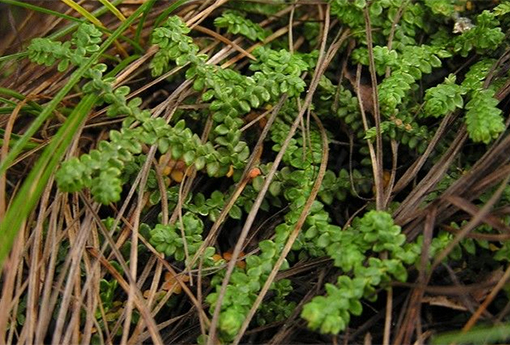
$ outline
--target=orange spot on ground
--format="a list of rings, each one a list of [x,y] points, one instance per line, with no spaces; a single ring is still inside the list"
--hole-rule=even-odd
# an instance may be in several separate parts
[[[225,259],[228,263],[232,258],[232,250],[228,250],[227,252],[223,253],[223,259]],[[236,264],[236,266],[240,268],[245,268],[246,266],[246,262],[245,264],[244,260],[238,260]],[[241,258],[245,256],[245,254],[242,250],[239,255],[239,258]]]
[[[252,168],[248,174],[248,177],[252,179],[260,175],[261,175],[261,170],[258,168]]]
[[[170,176],[171,176],[172,180],[178,183],[182,182],[182,181],[184,177],[184,172],[180,170],[173,170]]]
[[[173,287],[173,291],[175,294],[179,294],[182,292],[182,288],[173,274],[169,272],[165,272],[165,280],[161,288],[162,290],[167,291],[171,290]],[[181,282],[187,282],[189,281],[189,277],[185,275],[180,277]]]

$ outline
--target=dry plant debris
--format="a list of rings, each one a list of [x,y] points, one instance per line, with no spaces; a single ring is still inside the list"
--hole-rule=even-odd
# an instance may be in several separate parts
[[[69,343],[97,344],[182,343],[219,344],[348,343],[505,342],[509,340],[510,216],[510,138],[508,134],[510,1],[445,0],[187,1],[34,1],[0,0],[0,141],[0,336],[0,344]]]

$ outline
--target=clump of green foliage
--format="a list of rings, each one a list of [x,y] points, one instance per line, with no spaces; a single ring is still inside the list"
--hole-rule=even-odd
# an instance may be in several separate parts
[[[406,243],[406,237],[401,232],[400,227],[394,224],[390,214],[380,211],[373,211],[367,213],[361,218],[356,218],[351,226],[343,230],[325,225],[319,226],[313,235],[307,232],[307,237],[315,241],[317,246],[324,249],[329,256],[334,260],[334,265],[340,268],[344,274],[339,276],[336,284],[326,284],[327,295],[316,297],[302,309],[302,317],[307,320],[310,328],[319,330],[323,333],[337,334],[345,329],[349,322],[351,315],[360,315],[362,311],[361,298],[374,301],[377,297],[376,290],[379,286],[394,280],[405,282],[408,276],[406,266],[418,264],[422,238],[419,238],[416,242]],[[433,255],[443,249],[450,242],[435,238],[430,254]],[[387,259],[380,259],[368,253],[388,253]]]
[[[253,41],[262,41],[269,35],[268,32],[261,27],[256,23],[246,18],[241,12],[235,11],[224,11],[220,17],[217,17],[214,21],[215,26],[219,28],[227,28],[228,33],[235,34],[240,34],[245,37]]]
[[[203,44],[180,17],[171,16],[153,29],[150,43],[158,47],[148,66],[151,79],[167,74],[169,83],[177,81],[191,85],[183,103],[201,105],[192,111],[178,109],[171,119],[154,116],[141,97],[130,97],[131,86],[117,86],[109,64],[97,63],[85,73],[83,82],[77,88],[82,95],[98,95],[97,107],[104,107],[108,117],[123,119],[121,124],[87,153],[64,161],[55,175],[59,190],[72,193],[87,189],[98,204],[109,205],[121,201],[138,171],[147,160],[147,146],[156,146],[159,156],[166,155],[210,182],[194,188],[181,200],[181,185],[166,185],[168,212],[180,212],[178,222],[164,225],[159,219],[151,219],[140,226],[141,232],[156,250],[177,266],[198,269],[194,255],[201,253],[200,267],[207,269],[209,293],[205,297],[210,316],[219,309],[218,326],[220,341],[227,343],[235,339],[296,226],[317,178],[325,149],[321,139],[325,135],[332,153],[321,186],[289,255],[280,270],[288,270],[299,260],[328,257],[334,269],[336,280],[324,285],[321,293],[305,304],[300,313],[311,331],[335,335],[345,330],[352,320],[363,313],[363,303],[372,303],[392,281],[406,282],[420,265],[424,236],[407,237],[391,216],[391,208],[374,210],[375,187],[368,147],[380,135],[384,144],[393,143],[399,148],[397,165],[408,165],[425,152],[438,126],[437,120],[452,116],[451,129],[465,126],[472,145],[484,146],[492,143],[506,130],[505,121],[496,94],[508,79],[507,72],[498,65],[497,58],[507,41],[504,34],[510,8],[507,2],[472,15],[474,24],[459,33],[450,28],[459,15],[453,0],[408,1],[404,0],[331,0],[331,17],[351,31],[353,43],[350,47],[342,45],[333,61],[345,64],[344,75],[356,65],[365,77],[372,66],[377,85],[367,85],[376,93],[377,109],[364,109],[359,105],[368,99],[357,91],[353,77],[338,78],[338,69],[331,64],[322,75],[310,108],[326,125],[325,133],[308,118],[303,120],[295,136],[286,144],[286,138],[306,96],[306,92],[318,62],[317,39],[306,30],[318,29],[316,23],[309,23],[295,30],[304,37],[299,51],[282,48],[282,43],[268,43],[250,51],[257,60],[225,69],[210,62],[210,55],[201,52]],[[274,107],[281,100],[282,106],[268,133],[258,167],[261,175],[249,178],[228,213],[227,222],[242,222],[250,211],[271,167],[274,156],[287,147],[261,207],[265,214],[278,214],[267,236],[250,244],[252,253],[242,258],[245,264],[234,269],[220,301],[220,292],[226,271],[224,261],[216,260],[226,245],[206,243],[205,238],[235,192],[261,129],[245,129],[246,119]],[[92,24],[81,23],[67,42],[43,38],[33,40],[27,50],[30,61],[47,66],[56,65],[59,73],[84,65],[91,54],[98,50],[104,34]],[[247,45],[266,40],[272,31],[259,25],[256,19],[271,17],[284,3],[252,4],[242,2],[231,5],[234,9],[218,13],[212,24]],[[293,279],[272,281],[271,295],[261,306],[255,318],[259,326],[287,319],[297,305]],[[459,170],[469,169],[476,161],[463,153],[463,165],[452,166],[435,191],[424,200],[423,208],[460,177]],[[465,240],[449,255],[449,260],[463,260],[462,253],[473,256],[479,251],[490,252],[487,242]],[[428,261],[446,248],[453,238],[449,232],[437,231],[429,244]],[[149,194],[148,210],[161,200],[162,193],[155,177],[158,171],[152,168],[144,192]],[[100,298],[108,309],[114,310],[118,282],[103,280]],[[451,137],[444,136],[430,155],[435,161],[451,143]],[[503,262],[509,250],[508,242],[500,242],[495,259]],[[457,60],[476,56],[476,62],[461,66]],[[367,40],[367,17],[374,34]],[[381,163],[386,172],[392,168],[388,159]],[[210,129],[204,138],[197,134],[209,125]],[[350,139],[348,150],[337,143]],[[476,230],[491,232],[491,227]],[[375,116],[381,116],[377,127]]]

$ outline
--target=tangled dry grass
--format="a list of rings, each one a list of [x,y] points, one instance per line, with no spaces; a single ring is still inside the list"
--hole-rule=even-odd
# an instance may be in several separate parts
[[[23,223],[1,272],[0,285],[0,344],[72,344],[89,344],[96,334],[101,343],[146,344],[195,343],[200,334],[207,334],[211,322],[200,286],[201,280],[188,284],[189,277],[195,281],[201,273],[172,265],[136,231],[141,222],[156,215],[144,213],[143,195],[137,196],[137,186],[133,186],[122,202],[106,209],[94,202],[88,192],[70,194],[59,192],[51,176],[37,204]],[[510,178],[510,136],[503,136],[490,146],[473,167],[425,208],[419,207],[442,178],[460,151],[466,148],[467,133],[464,127],[457,133],[446,153],[423,173],[422,167],[455,118],[453,114],[443,119],[427,150],[404,170],[393,171],[388,184],[376,177],[375,188],[382,204],[397,196],[402,201],[393,216],[410,240],[424,233],[423,251],[426,251],[435,230],[455,219],[468,219],[468,223],[455,233],[455,240],[427,267],[426,258],[413,283],[393,285],[393,294],[372,305],[362,319],[356,320],[344,334],[332,337],[310,332],[299,316],[300,308],[321,291],[323,284],[334,280],[334,268],[327,258],[303,260],[275,278],[290,278],[298,288],[294,297],[299,305],[287,320],[250,328],[244,333],[243,342],[275,344],[300,343],[362,343],[381,342],[398,344],[425,343],[433,332],[463,327],[466,331],[481,319],[504,320],[510,309],[509,303],[496,314],[490,312],[491,303],[506,286],[510,271],[499,268],[478,276],[475,283],[464,283],[458,269],[439,265],[458,242],[467,237],[503,240],[509,238],[510,228],[498,218],[508,213],[508,206],[493,210]],[[4,65],[7,77],[0,77],[0,86],[26,96],[10,113],[0,115],[0,126],[3,130],[2,160],[9,152],[9,140],[26,131],[34,119],[19,113],[26,102],[43,102],[51,99],[68,81],[69,73],[56,73],[56,68],[37,66],[24,58]],[[203,50],[214,55],[210,63],[242,67],[256,46],[221,35],[207,28],[210,18],[227,0],[190,1],[174,12],[194,28],[196,35],[209,43]],[[191,82],[175,85],[163,78],[151,80],[146,72],[148,59],[155,53],[150,49],[125,70],[119,82],[131,84],[133,95],[143,95],[145,104],[167,116],[177,109],[191,109],[195,106],[183,102],[191,88]],[[14,54],[23,50],[31,38],[46,36],[65,26],[67,21],[43,14],[2,5],[0,55]],[[55,113],[33,136],[31,148],[21,153],[0,178],[0,219],[5,215],[25,178],[42,152],[65,121],[66,114]],[[272,25],[281,17],[289,18],[289,25],[276,28],[266,42],[293,34],[291,28],[312,19],[321,23],[323,37],[334,35],[340,24],[327,18],[327,1],[297,1],[291,3],[276,15],[260,23],[263,27]],[[85,123],[75,135],[65,157],[78,156],[96,146],[120,120],[105,117],[104,110],[90,112]],[[119,303],[106,314],[101,303],[101,287],[106,276],[113,276],[120,286]],[[311,94],[342,41],[338,40],[327,48],[324,38],[318,45],[324,59],[316,68],[314,80],[309,87]],[[147,17],[141,35],[141,42],[147,42],[156,18],[169,6],[167,1],[158,1]],[[80,15],[61,2],[36,1],[32,3],[76,18]],[[210,231],[211,243],[241,240],[244,247],[251,238],[230,238],[221,232]],[[499,235],[472,234],[472,230],[483,222],[499,230]],[[119,223],[119,230],[113,237],[101,221],[106,216],[114,217]],[[182,188],[183,196],[202,181],[195,173],[186,178]],[[143,0],[124,1],[118,8],[128,17]],[[113,31],[121,24],[112,14],[100,17],[104,26]],[[473,201],[489,190],[495,191],[483,207],[476,206]],[[498,91],[497,97],[505,107],[510,89],[506,84]],[[140,242],[152,249],[150,255],[139,256],[135,248]],[[129,53],[127,44],[111,47],[110,55]],[[70,94],[62,102],[68,109],[76,105],[77,94]],[[472,315],[464,325],[454,319],[459,310]],[[164,306],[177,290],[181,291],[181,298],[169,309]],[[84,0],[81,5],[91,12],[99,6],[99,2]],[[163,212],[164,222],[176,222],[179,213]],[[307,14],[300,18],[293,18],[295,7],[308,7]],[[366,103],[372,103],[372,89],[359,93]],[[143,185],[150,167],[139,172],[138,181]],[[295,48],[302,44],[303,37],[291,37]],[[111,262],[117,260],[125,274],[121,276]],[[122,249],[126,241],[131,241],[132,251]],[[377,144],[375,156],[379,155],[383,145]],[[179,287],[160,289],[164,283]],[[263,220],[270,229],[271,216]],[[501,61],[508,59],[508,51],[501,56]],[[155,212],[167,209],[163,203]],[[106,319],[110,326],[102,327]]]

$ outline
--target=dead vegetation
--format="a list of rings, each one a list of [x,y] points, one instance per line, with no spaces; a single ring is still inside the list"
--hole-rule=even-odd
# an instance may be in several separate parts
[[[164,197],[148,211],[146,206],[148,195],[139,192],[147,182],[151,168],[159,172],[157,187],[163,196],[167,183],[180,183],[180,203],[192,191],[211,188],[206,176],[187,167],[183,161],[158,163],[155,146],[143,148],[149,158],[119,202],[106,207],[95,202],[87,189],[77,193],[61,193],[51,175],[34,209],[22,223],[9,255],[4,263],[0,280],[0,344],[88,344],[92,342],[132,344],[147,343],[165,344],[196,343],[200,335],[214,334],[219,317],[210,313],[205,297],[211,290],[209,275],[197,269],[167,260],[140,232],[140,225],[161,216],[162,225],[180,222],[181,208],[170,209]],[[467,331],[480,322],[498,323],[506,320],[510,305],[505,297],[510,270],[507,264],[497,265],[480,257],[479,267],[473,258],[446,265],[443,261],[461,240],[470,238],[501,242],[509,239],[510,227],[503,220],[509,213],[509,207],[498,203],[510,180],[510,138],[506,132],[486,148],[472,166],[424,208],[424,203],[459,157],[459,152],[469,152],[468,134],[464,125],[452,134],[452,124],[459,114],[451,113],[442,119],[425,152],[405,164],[398,159],[397,142],[383,142],[381,135],[371,144],[375,195],[364,195],[338,218],[352,218],[374,200],[378,209],[386,209],[393,199],[401,202],[392,215],[410,241],[423,234],[423,252],[428,253],[431,242],[439,229],[451,232],[455,239],[431,261],[423,254],[419,270],[410,269],[409,283],[393,283],[389,294],[381,288],[379,302],[365,303],[363,316],[354,318],[346,331],[337,336],[322,335],[308,330],[300,316],[301,308],[315,296],[324,293],[324,283],[336,281],[337,271],[329,258],[296,259],[290,269],[273,273],[270,280],[290,279],[295,289],[291,297],[297,306],[287,319],[260,326],[248,321],[236,341],[267,344],[364,343],[406,344],[427,342],[432,334],[461,329]],[[330,19],[327,1],[290,1],[280,12],[258,23],[273,32],[263,43],[286,38],[295,50],[305,43],[305,37],[294,36],[291,29],[311,20],[320,23],[319,61],[308,84],[297,127],[311,120],[305,114],[320,80],[349,34],[335,18]],[[227,275],[250,254],[257,253],[256,242],[273,236],[273,229],[284,216],[268,213],[234,223],[223,223],[231,207],[252,177],[248,176],[259,161],[269,162],[274,159],[262,140],[254,140],[250,160],[227,206],[207,231],[207,243],[222,249]],[[18,92],[27,98],[16,103],[12,112],[0,114],[3,141],[1,161],[9,154],[11,140],[28,129],[34,118],[21,112],[28,102],[46,103],[68,82],[70,73],[57,73],[55,67],[40,67],[23,58],[4,63],[0,87]],[[258,44],[212,30],[211,20],[228,1],[190,1],[173,12],[185,21],[213,63],[222,67],[244,68]],[[176,110],[204,108],[204,104],[189,104],[184,100],[193,93],[191,82],[172,81],[171,72],[153,80],[147,72],[148,62],[156,49],[148,49],[124,70],[116,82],[131,85],[131,96],[141,95],[154,116],[170,119]],[[4,34],[0,39],[0,56],[23,51],[31,38],[46,36],[64,27],[68,21],[28,10],[18,10],[5,4],[1,11]],[[4,217],[25,178],[68,115],[56,111],[30,140],[31,148],[23,151],[0,177],[0,219]],[[102,106],[91,111],[70,144],[64,158],[76,157],[96,147],[120,121],[107,117]],[[347,80],[354,91],[358,90],[360,107],[366,111],[365,116],[380,120],[378,101],[369,85],[376,83],[368,70],[350,70],[337,66],[338,80]],[[140,41],[148,48],[149,36],[156,19],[169,6],[167,1],[157,1],[145,20]],[[267,124],[252,126],[251,133],[262,138],[267,134],[281,103],[266,112]],[[80,15],[62,3],[37,0],[34,4],[75,17]],[[446,135],[453,136],[450,146],[432,164],[429,159]],[[336,159],[323,150],[323,169],[319,174],[308,208],[318,191],[327,163]],[[503,84],[496,95],[507,119],[508,84]],[[112,56],[130,54],[130,45],[120,42],[107,52]],[[113,31],[121,24],[111,13],[100,17],[104,26]],[[126,1],[119,8],[127,18],[143,1]],[[72,92],[62,100],[63,108],[72,109],[78,102],[80,94]],[[107,293],[115,293],[114,303],[105,310],[102,301]],[[483,223],[497,230],[493,234],[472,231]],[[503,52],[493,74],[507,65],[508,52]],[[90,12],[100,6],[99,2],[85,0],[82,5]],[[335,155],[350,142],[352,138],[345,137],[345,141],[335,145]],[[383,156],[392,157],[390,169],[383,169]],[[209,122],[200,136],[206,141],[212,126]],[[118,227],[113,228],[101,221],[110,216]],[[451,221],[466,220],[458,230],[450,226]],[[295,17],[296,8],[306,8],[305,14]],[[141,256],[137,250],[140,244],[149,250]],[[262,118],[252,115],[247,123],[256,123]],[[136,26],[124,34],[133,37]],[[108,290],[107,285],[114,282],[119,286]],[[289,25],[278,27],[284,17]],[[484,205],[479,202],[480,196],[487,196]],[[258,296],[261,304],[267,289]],[[286,253],[293,244],[289,239]]]

